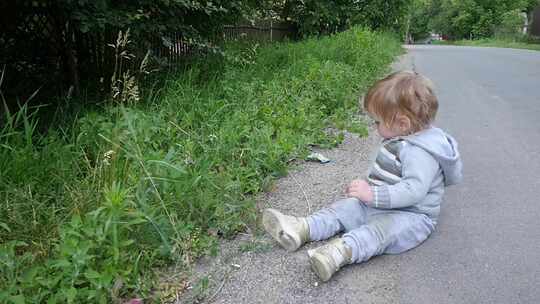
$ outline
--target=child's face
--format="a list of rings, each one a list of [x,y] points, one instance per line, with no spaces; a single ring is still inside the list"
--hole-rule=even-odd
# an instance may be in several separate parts
[[[377,130],[380,136],[386,139],[395,137],[401,135],[393,128],[389,128],[386,124],[379,121],[376,121]]]
[[[410,121],[407,117],[398,114],[395,119],[391,126],[389,126],[376,117],[373,117],[377,126],[377,130],[380,136],[386,139],[407,135],[410,128]]]

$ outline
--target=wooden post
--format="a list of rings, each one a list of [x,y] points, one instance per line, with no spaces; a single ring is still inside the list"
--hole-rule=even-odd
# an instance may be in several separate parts
[[[80,94],[80,89],[79,74],[76,54],[73,45],[74,36],[75,34],[69,21],[65,22],[65,38],[63,52],[64,50],[64,62],[66,65],[66,71],[68,79],[69,85],[73,87],[73,92],[76,97]]]
[[[273,21],[271,18],[270,23],[270,42],[273,42]]]

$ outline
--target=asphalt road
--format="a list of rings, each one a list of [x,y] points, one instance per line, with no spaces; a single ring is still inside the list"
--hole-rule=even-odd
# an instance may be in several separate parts
[[[437,231],[422,245],[398,258],[398,280],[395,292],[400,303],[540,303],[540,52],[524,50],[442,46],[415,46],[408,49],[415,70],[433,80],[436,85],[440,103],[440,110],[436,124],[449,132],[458,140],[464,163],[464,181],[461,185],[448,189]]]

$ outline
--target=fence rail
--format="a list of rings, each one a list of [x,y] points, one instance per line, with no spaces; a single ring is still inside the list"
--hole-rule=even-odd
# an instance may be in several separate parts
[[[294,28],[290,25],[283,23],[279,23],[275,26],[273,22],[270,22],[270,24],[260,26],[258,25],[245,25],[225,26],[224,31],[224,38],[230,40],[246,38],[249,39],[258,40],[281,41],[285,39],[296,39],[296,32]]]

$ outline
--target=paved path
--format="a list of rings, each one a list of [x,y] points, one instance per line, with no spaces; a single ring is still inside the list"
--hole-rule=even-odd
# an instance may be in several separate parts
[[[540,303],[540,52],[534,51],[491,48],[419,46],[409,49],[416,70],[430,77],[437,84],[441,108],[437,123],[456,137],[459,142],[464,161],[465,183],[448,191],[437,233],[423,245],[399,262],[399,298],[406,303]]]
[[[464,161],[465,180],[462,185],[448,189],[437,231],[421,246],[401,255],[377,257],[361,265],[348,266],[326,284],[320,284],[310,270],[305,250],[320,244],[311,244],[292,254],[281,249],[265,235],[250,234],[240,235],[234,240],[223,242],[221,255],[204,260],[195,268],[199,276],[209,276],[210,288],[206,290],[206,302],[219,303],[444,303],[540,303],[540,52],[505,49],[437,46],[418,46],[409,48],[409,55],[404,62],[432,79],[437,85],[441,107],[437,124],[453,134],[459,142]],[[261,208],[271,206],[292,214],[305,215],[341,197],[344,186],[350,179],[361,177],[369,165],[370,156],[379,139],[374,134],[365,140],[348,134],[343,144],[336,149],[322,152],[335,161],[326,165],[304,163],[278,182],[274,190],[263,195],[259,201]]]

